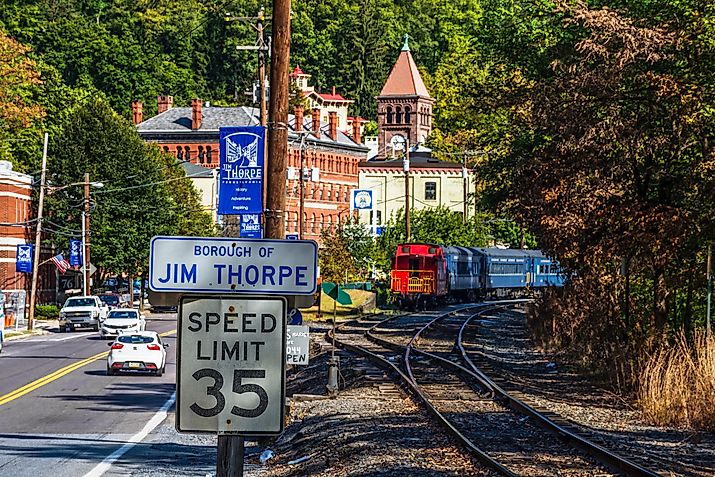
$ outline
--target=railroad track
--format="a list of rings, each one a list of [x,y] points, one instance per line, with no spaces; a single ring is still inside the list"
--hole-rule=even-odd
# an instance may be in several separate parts
[[[347,322],[340,327],[336,343],[348,350],[366,356],[396,379],[406,391],[413,395],[456,441],[479,461],[500,475],[510,476],[523,475],[591,475],[598,476],[613,475],[658,477],[658,475],[587,440],[555,422],[506,391],[493,379],[480,370],[461,345],[464,329],[470,321],[484,313],[510,305],[505,303],[453,307],[448,311],[407,315],[380,320]],[[452,352],[460,348],[459,355]]]

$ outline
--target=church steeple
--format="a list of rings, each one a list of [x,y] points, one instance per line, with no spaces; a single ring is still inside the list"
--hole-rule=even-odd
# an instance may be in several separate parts
[[[405,143],[415,144],[423,142],[431,131],[432,113],[432,105],[434,101],[431,97],[422,79],[409,47],[409,37],[406,33],[404,37],[405,42],[395,63],[377,99],[378,105],[378,122],[379,134],[378,141],[379,147],[378,156],[383,157],[400,154],[400,144]]]

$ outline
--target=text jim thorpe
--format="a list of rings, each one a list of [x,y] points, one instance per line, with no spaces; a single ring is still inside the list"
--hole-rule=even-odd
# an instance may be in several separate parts
[[[193,312],[188,315],[189,325],[186,329],[193,333],[210,333],[212,328],[222,328],[221,333],[234,333],[243,335],[272,333],[276,328],[277,320],[274,315],[267,313],[233,313],[227,312],[222,314],[211,312],[202,313]],[[196,345],[196,360],[211,360],[260,361],[262,348],[267,344],[261,338],[251,339],[246,336],[241,336],[242,339],[230,340],[198,339]]]

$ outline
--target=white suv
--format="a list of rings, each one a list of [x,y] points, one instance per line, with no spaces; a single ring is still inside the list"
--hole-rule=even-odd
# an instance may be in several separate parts
[[[107,316],[109,310],[107,305],[102,302],[97,296],[80,296],[68,298],[60,311],[59,324],[60,332],[69,331],[79,327],[88,327],[98,332],[100,324]]]

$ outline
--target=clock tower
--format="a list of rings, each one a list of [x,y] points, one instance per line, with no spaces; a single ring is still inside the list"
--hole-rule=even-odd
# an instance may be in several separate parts
[[[421,77],[410,51],[408,43],[409,37],[405,33],[405,43],[377,99],[378,119],[378,158],[383,158],[402,155],[407,145],[413,145],[424,142],[431,131],[432,121],[432,106],[434,101],[430,96]]]

